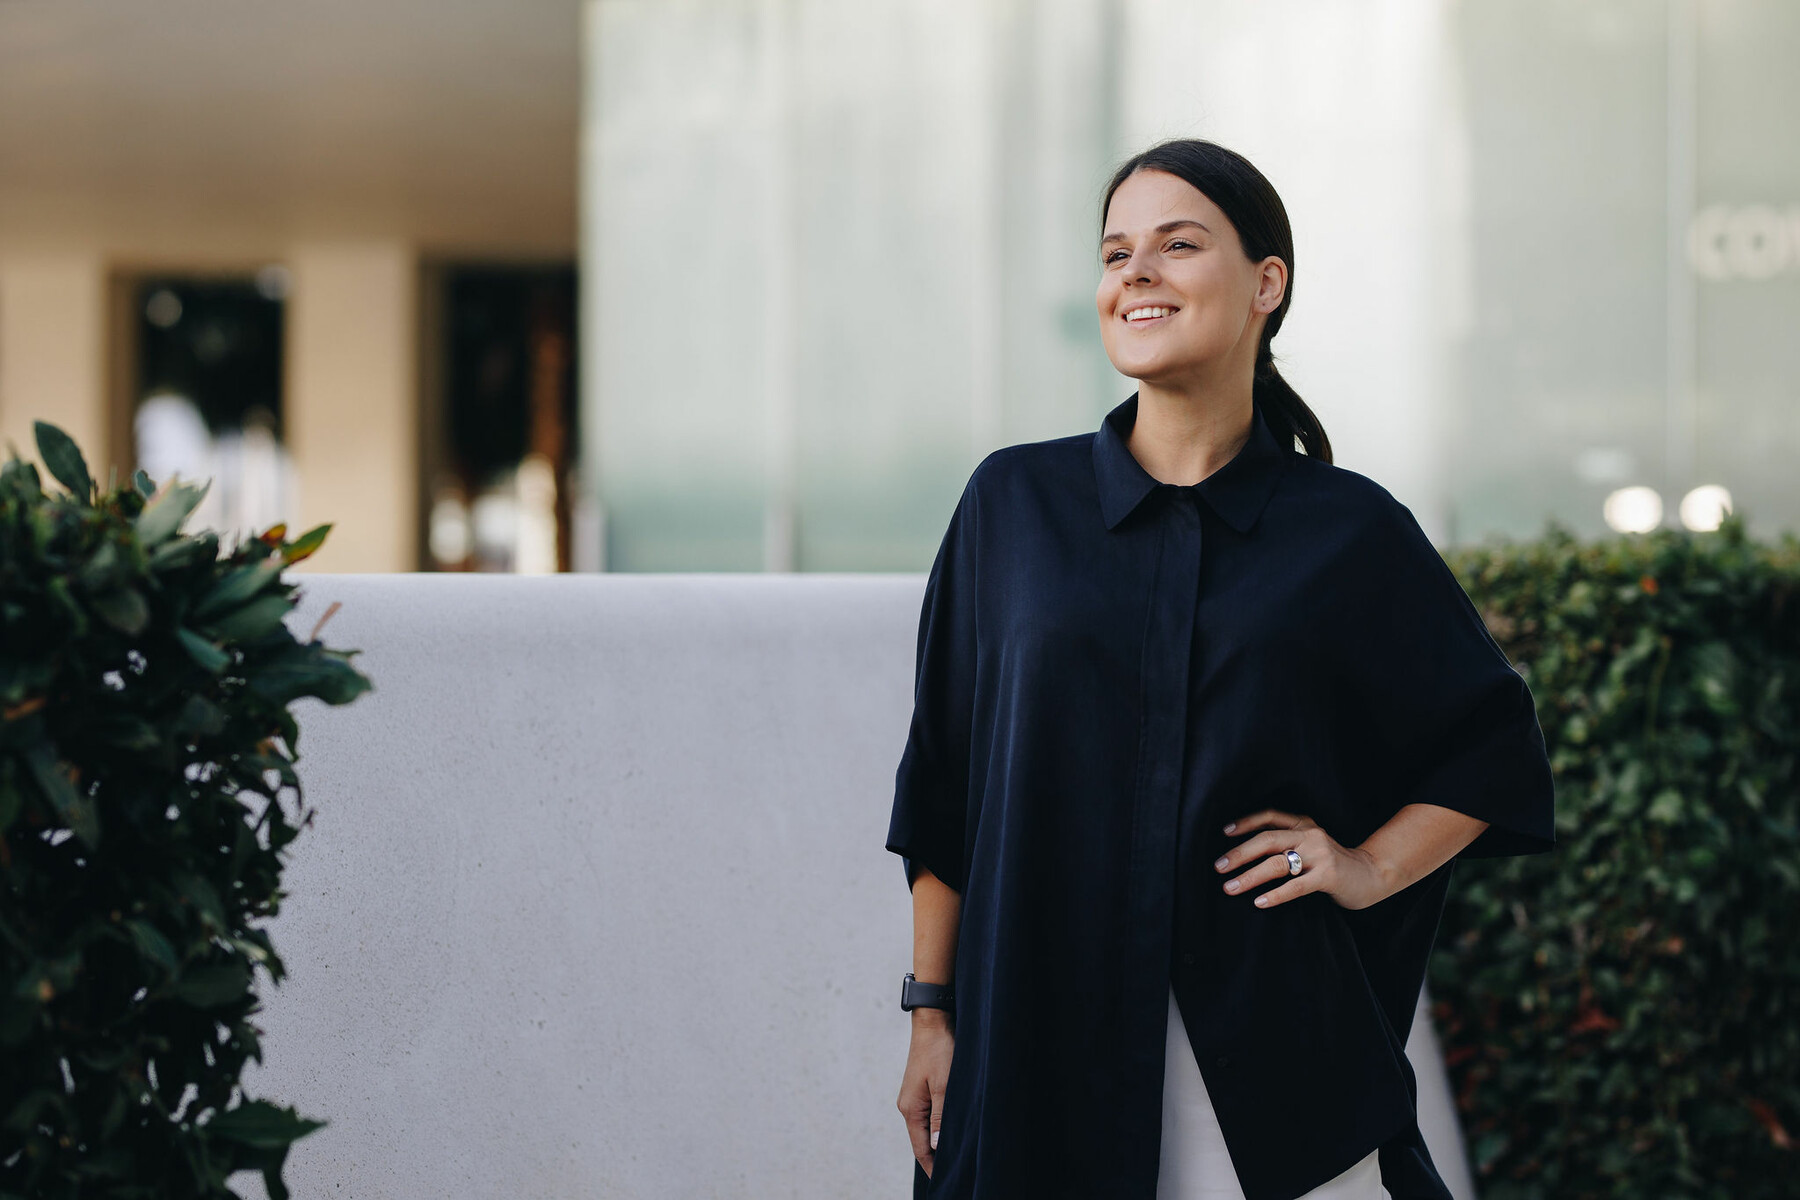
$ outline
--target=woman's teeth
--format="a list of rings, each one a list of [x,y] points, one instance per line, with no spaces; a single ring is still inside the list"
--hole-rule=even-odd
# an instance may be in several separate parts
[[[1126,314],[1125,319],[1129,321],[1152,319],[1172,315],[1175,309],[1166,307],[1149,307],[1134,310]]]

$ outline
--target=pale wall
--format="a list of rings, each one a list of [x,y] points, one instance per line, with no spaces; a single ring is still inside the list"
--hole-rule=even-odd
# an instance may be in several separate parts
[[[289,626],[304,637],[333,600],[344,604],[320,633],[329,646],[355,649],[376,690],[343,709],[302,702],[299,771],[317,817],[288,850],[287,899],[271,933],[290,974],[261,1016],[267,1065],[247,1074],[246,1090],[333,1123],[295,1145],[287,1176],[296,1196],[366,1200],[875,1198],[908,1196],[912,1158],[896,1102],[910,1034],[897,992],[912,955],[910,900],[899,859],[884,848],[896,767],[906,736],[922,575],[640,575],[534,576],[311,576]],[[1409,1050],[1420,1076],[1426,1136],[1458,1196],[1471,1197],[1429,1016],[1419,1012]]]

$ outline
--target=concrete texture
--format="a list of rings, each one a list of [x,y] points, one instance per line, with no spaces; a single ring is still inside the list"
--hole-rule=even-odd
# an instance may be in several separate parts
[[[297,1197],[411,1200],[469,1198],[901,1197],[910,1194],[911,1153],[895,1103],[910,1033],[897,991],[911,954],[911,909],[899,859],[883,849],[895,768],[905,741],[922,575],[309,575],[289,627],[304,638],[331,602],[342,602],[319,636],[333,648],[355,648],[376,689],[343,709],[301,702],[298,769],[316,818],[289,849],[284,908],[270,930],[290,975],[279,989],[263,985],[266,1065],[246,1072],[246,1091],[332,1123],[295,1145],[286,1175]],[[1462,1165],[1435,1047],[1422,1014],[1409,1050],[1420,1069],[1428,1137],[1446,1174]],[[232,1181],[247,1198],[264,1194],[255,1176]]]

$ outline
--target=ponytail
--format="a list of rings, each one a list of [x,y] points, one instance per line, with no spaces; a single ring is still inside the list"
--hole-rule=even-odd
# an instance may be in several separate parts
[[[1284,449],[1292,449],[1297,438],[1305,454],[1328,463],[1333,461],[1330,442],[1317,416],[1281,375],[1274,364],[1269,344],[1269,330],[1265,327],[1265,336],[1260,348],[1253,379],[1253,399]]]

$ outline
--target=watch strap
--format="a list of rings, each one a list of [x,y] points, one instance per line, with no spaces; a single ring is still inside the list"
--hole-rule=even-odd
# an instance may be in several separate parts
[[[954,1011],[954,992],[952,984],[934,984],[918,981],[911,971],[903,976],[901,1003],[902,1011],[908,1011],[920,1007],[931,1007]]]

